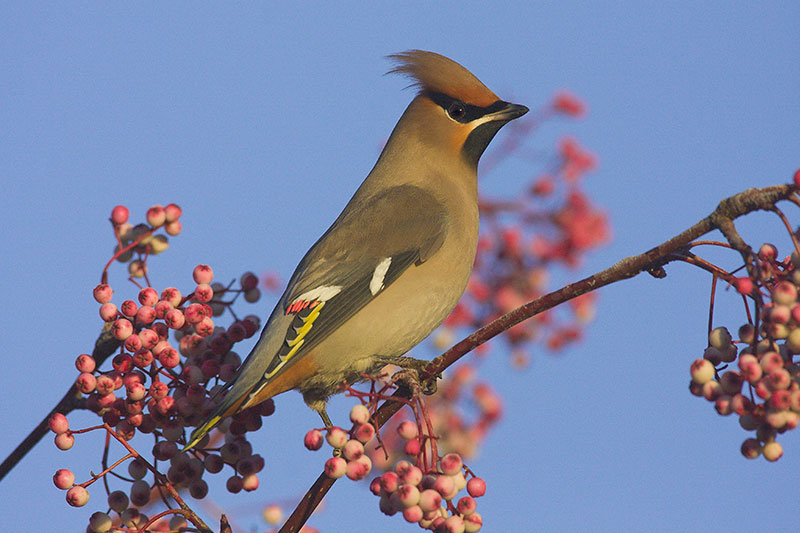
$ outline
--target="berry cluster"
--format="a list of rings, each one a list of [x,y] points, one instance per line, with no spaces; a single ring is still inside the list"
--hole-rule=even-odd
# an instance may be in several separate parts
[[[789,258],[779,260],[777,248],[771,244],[763,244],[755,258],[751,276],[731,279],[732,284],[740,294],[753,300],[756,306],[755,318],[738,329],[739,340],[735,341],[725,327],[714,328],[709,335],[709,345],[702,358],[692,362],[690,390],[694,395],[703,397],[713,403],[717,412],[724,417],[733,413],[738,414],[741,427],[747,431],[755,431],[755,436],[742,442],[741,451],[746,458],[753,459],[761,455],[768,461],[777,461],[783,454],[783,448],[776,440],[777,435],[796,428],[800,422],[800,367],[793,358],[800,353],[800,301],[798,290],[800,286],[800,251],[793,252]],[[728,365],[735,362],[739,370],[729,370]],[[741,350],[737,350],[736,343],[743,346]]]
[[[261,428],[262,417],[271,415],[275,406],[271,400],[241,412],[223,421],[214,435],[224,434],[224,442],[211,449],[209,435],[190,453],[180,453],[187,429],[201,423],[215,406],[214,396],[235,374],[242,360],[233,349],[236,343],[253,336],[260,328],[260,319],[253,315],[238,319],[231,306],[240,295],[252,303],[260,297],[257,277],[249,272],[241,276],[237,287],[213,282],[213,270],[207,265],[197,265],[193,271],[194,289],[186,295],[173,286],[159,292],[149,285],[140,289],[136,298],[124,300],[118,306],[111,302],[115,294],[104,270],[103,281],[92,293],[99,306],[99,315],[120,347],[107,370],[101,369],[102,364],[89,354],[80,354],[74,363],[79,373],[75,383],[77,390],[86,396],[86,407],[102,418],[103,425],[71,432],[65,415],[57,413],[49,419],[57,447],[65,451],[73,446],[76,434],[95,429],[105,429],[131,452],[116,464],[81,484],[74,485],[75,476],[67,470],[59,470],[54,477],[55,486],[67,490],[67,502],[75,507],[85,505],[89,498],[87,487],[130,457],[128,472],[133,480],[128,495],[120,491],[113,492],[116,504],[108,506],[119,514],[117,522],[125,527],[140,527],[148,521],[137,509],[150,503],[155,487],[165,479],[127,444],[138,433],[154,435],[152,454],[155,461],[168,461],[166,478],[175,489],[185,488],[195,498],[204,498],[209,491],[202,475],[230,469],[227,487],[231,493],[258,488],[258,472],[264,467],[264,459],[253,451],[245,433]],[[127,223],[128,210],[120,205],[113,209],[111,219],[118,241],[115,258],[119,260],[129,252],[142,253],[139,266],[129,270],[133,278],[139,273],[146,278],[148,256],[153,253],[154,230],[162,226],[172,234],[180,230],[180,208],[171,204],[165,208],[155,206],[147,211],[148,225],[131,226]],[[94,513],[91,526],[94,531],[106,531],[112,522],[107,513]],[[226,310],[233,314],[233,323],[226,328],[214,323]],[[144,480],[149,470],[155,475],[152,483]]]
[[[474,476],[467,482],[465,473],[472,474],[463,464],[461,456],[454,452],[440,458],[433,443],[436,439],[430,436],[411,420],[405,420],[397,426],[396,434],[404,443],[405,454],[414,459],[416,464],[403,459],[370,483],[370,490],[380,498],[380,510],[389,516],[401,512],[406,521],[419,524],[423,528],[442,533],[478,532],[482,525],[482,518],[476,511],[475,497],[485,494],[485,481]],[[353,426],[349,433],[338,427],[311,430],[305,435],[304,444],[307,449],[315,451],[320,449],[325,441],[334,449],[334,456],[327,460],[324,467],[325,474],[334,479],[345,476],[355,481],[363,480],[370,472],[373,466],[366,450],[387,454],[385,442],[377,435],[371,421],[370,407],[358,403],[351,409],[350,418]],[[366,395],[374,411],[376,399],[384,396],[377,394]],[[466,487],[469,494],[453,502],[459,492]],[[324,439],[321,431],[327,431]]]

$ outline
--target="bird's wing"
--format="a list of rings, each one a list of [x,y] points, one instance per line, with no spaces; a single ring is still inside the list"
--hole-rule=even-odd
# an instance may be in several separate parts
[[[411,185],[399,185],[364,199],[355,196],[342,214],[308,252],[296,269],[282,298],[262,331],[260,339],[233,379],[219,393],[227,392],[203,424],[197,427],[185,449],[192,447],[223,418],[266,398],[257,397],[267,385],[280,379],[283,373],[373,299],[377,297],[411,265],[420,264],[433,255],[443,244],[447,230],[447,218],[444,206],[429,192]]]
[[[422,263],[441,247],[447,230],[446,212],[441,203],[424,189],[409,185],[402,185],[390,188],[349,208],[317,242],[303,259],[292,278],[282,301],[283,316],[294,315],[280,348],[269,363],[260,381],[250,390],[249,398],[255,398],[261,388],[322,341],[391,284],[411,265]]]

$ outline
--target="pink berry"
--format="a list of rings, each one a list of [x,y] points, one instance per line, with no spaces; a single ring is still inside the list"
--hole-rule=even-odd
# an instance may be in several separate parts
[[[335,449],[339,449],[343,448],[348,439],[347,433],[339,427],[334,426],[327,431],[326,439],[329,444]]]
[[[177,220],[169,222],[163,227],[168,235],[175,236],[181,233],[182,229],[182,223]]]
[[[474,498],[480,497],[484,495],[486,491],[486,485],[485,481],[481,478],[477,477],[473,477],[468,481],[467,486],[467,492]]]
[[[112,325],[111,332],[116,339],[124,341],[126,339],[133,333],[133,325],[128,319],[122,318],[114,321]]]
[[[385,493],[390,494],[397,490],[399,483],[399,476],[394,472],[389,471],[384,473],[380,478],[380,484],[382,489]]]
[[[96,379],[93,374],[85,372],[79,375],[75,383],[77,389],[84,394],[88,394],[94,391],[96,386]]]
[[[106,322],[109,322],[116,319],[118,315],[117,307],[112,303],[105,303],[101,305],[99,312],[101,319]]]
[[[454,496],[455,486],[453,479],[447,475],[438,475],[433,488],[442,495],[442,497],[449,500]]]
[[[128,221],[129,217],[129,212],[128,208],[122,205],[116,205],[112,210],[110,220],[114,225],[118,225],[123,224]]]
[[[423,476],[421,469],[415,466],[412,466],[406,469],[399,475],[401,483],[415,486],[420,484],[422,480]]]
[[[278,505],[273,504],[266,507],[263,512],[263,516],[266,522],[271,525],[276,525],[282,522],[283,517],[283,513],[281,509]]]
[[[795,187],[800,188],[800,169],[799,169],[794,173],[793,178],[793,183]]]
[[[381,478],[379,477],[375,477],[370,483],[369,488],[373,495],[378,496],[380,496],[381,492]]]
[[[173,307],[177,307],[180,305],[182,298],[180,291],[176,288],[172,287],[168,287],[162,291],[161,296],[161,300],[168,301]]]
[[[69,429],[69,425],[66,416],[60,413],[54,413],[48,420],[49,427],[52,432],[56,434],[61,434],[66,433]]]
[[[193,278],[196,284],[210,284],[213,279],[213,272],[212,268],[208,265],[203,264],[199,264],[194,268],[193,273]]]
[[[406,521],[410,523],[416,523],[421,521],[423,517],[423,511],[418,505],[414,505],[403,510],[403,516]]]
[[[447,475],[454,475],[460,473],[463,466],[461,456],[455,453],[451,453],[444,456],[441,460],[441,464],[442,472]]]
[[[455,515],[451,515],[445,519],[444,530],[448,533],[465,533],[465,527],[464,522],[461,516]]]
[[[753,291],[754,285],[752,280],[748,277],[743,277],[741,278],[736,278],[734,282],[734,286],[739,293],[743,295],[749,295]]]
[[[136,312],[137,312],[138,306],[133,300],[126,300],[120,305],[120,310],[122,314],[129,318],[135,316]]]
[[[150,306],[141,306],[137,311],[135,315],[135,322],[138,324],[151,324],[156,318],[156,312],[154,308]]]
[[[148,209],[146,216],[147,221],[151,226],[156,227],[160,227],[165,223],[166,219],[166,215],[165,211],[163,207],[159,205],[155,205]]]
[[[198,323],[194,325],[195,332],[202,337],[207,337],[211,335],[214,331],[214,323],[212,319],[208,317],[205,317]]]
[[[67,491],[66,498],[68,504],[74,507],[80,507],[85,505],[89,500],[89,494],[87,490],[83,487],[79,486],[74,486]]]
[[[420,497],[419,505],[423,511],[428,512],[435,511],[439,509],[441,505],[442,499],[441,495],[436,490],[430,489],[426,489],[421,492]]]
[[[769,243],[765,243],[760,247],[758,254],[759,259],[763,261],[773,261],[777,258],[778,252],[777,248],[773,245]]]
[[[342,453],[346,460],[350,461],[354,461],[360,457],[364,454],[364,447],[362,443],[354,439],[349,439],[345,444],[342,450]]]
[[[75,366],[79,372],[93,372],[96,367],[96,363],[93,357],[87,354],[80,354],[76,360]]]
[[[364,479],[368,475],[370,470],[364,462],[359,460],[354,460],[347,463],[345,472],[347,477],[352,480],[357,481]],[[368,459],[366,456],[360,456],[363,458]]]
[[[468,515],[473,513],[476,509],[476,503],[473,498],[468,496],[463,496],[458,502],[456,507],[458,512],[463,515]]]
[[[94,298],[98,303],[103,304],[107,303],[111,301],[113,295],[113,291],[111,287],[107,284],[99,284],[94,288],[93,293]]]
[[[411,456],[417,456],[420,452],[421,448],[421,444],[419,440],[415,439],[414,440],[410,440],[405,443],[404,448],[404,454]]]
[[[54,440],[56,447],[62,450],[69,450],[74,444],[74,436],[69,433],[61,433],[56,435]]]
[[[326,461],[324,468],[325,474],[329,477],[335,479],[341,478],[347,471],[347,462],[343,458],[339,457],[332,457]]]
[[[172,329],[180,329],[184,326],[185,322],[185,316],[183,312],[178,309],[173,309],[168,312],[164,318],[164,320],[168,327]]]
[[[371,423],[366,423],[364,424],[357,425],[353,431],[353,436],[359,441],[364,444],[370,441],[375,435],[375,430]]]
[[[70,488],[74,483],[75,477],[73,472],[67,469],[60,469],[56,471],[53,477],[53,481],[56,487],[62,490],[66,490]]]
[[[398,502],[405,508],[417,505],[420,501],[420,491],[415,485],[401,484],[395,493]]]

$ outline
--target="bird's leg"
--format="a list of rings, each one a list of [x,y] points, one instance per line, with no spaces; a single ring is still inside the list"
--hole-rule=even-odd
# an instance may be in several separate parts
[[[322,407],[321,409],[317,411],[323,422],[325,427],[328,428],[332,427],[333,425],[326,411],[325,407]]]
[[[441,377],[441,373],[422,382],[419,377],[423,370],[429,365],[430,361],[417,359],[412,357],[404,356],[398,357],[379,357],[378,359],[384,364],[392,364],[400,367],[405,371],[407,378],[413,379],[420,385],[422,392],[426,395],[431,395],[436,393],[437,389],[437,380]]]

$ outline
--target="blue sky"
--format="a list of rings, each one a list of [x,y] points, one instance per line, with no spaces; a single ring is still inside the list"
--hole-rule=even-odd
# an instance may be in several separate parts
[[[89,3],[70,9],[34,2],[7,3],[0,25],[0,124],[0,219],[5,247],[0,269],[4,401],[0,416],[0,453],[5,457],[74,380],[74,356],[89,350],[100,327],[91,293],[112,245],[105,220],[112,206],[124,202],[139,218],[152,203],[180,203],[185,231],[153,265],[155,286],[190,282],[191,267],[204,261],[223,277],[273,269],[285,276],[338,213],[373,164],[381,144],[412,96],[403,79],[384,76],[387,54],[411,48],[434,50],[463,63],[503,98],[536,108],[564,87],[581,96],[591,108],[587,120],[565,127],[600,157],[600,168],[588,178],[587,189],[612,217],[615,241],[566,278],[577,278],[665,240],[710,212],[721,198],[746,188],[786,182],[800,165],[800,31],[800,8],[790,3],[677,2],[541,3],[410,2],[366,7],[345,3],[332,10],[310,4],[237,4],[230,8],[201,3],[113,6]],[[800,443],[793,433],[782,436],[786,456],[775,464],[741,459],[737,448],[746,435],[734,420],[717,417],[710,405],[687,394],[688,366],[704,349],[709,279],[702,273],[675,264],[664,281],[642,277],[602,290],[597,317],[583,343],[557,358],[538,352],[528,371],[514,371],[499,353],[483,366],[506,401],[506,416],[472,465],[489,481],[489,493],[478,504],[489,531],[790,530],[798,517],[791,500],[800,463]],[[323,459],[301,449],[302,434],[319,423],[294,392],[278,398],[278,411],[253,440],[268,461],[259,492],[217,500],[245,531],[264,528],[257,511],[262,502],[299,496],[316,476]],[[44,441],[0,485],[0,515],[28,531],[82,531],[96,500],[83,509],[70,509],[49,479],[56,468],[98,469],[100,442],[89,437],[65,454]],[[408,531],[416,528],[379,514],[376,499],[352,483],[339,482],[313,524],[325,531]],[[517,163],[481,182],[486,192],[514,192],[531,176]],[[741,225],[755,245],[770,237],[787,248],[776,220],[761,214]],[[718,324],[736,328],[744,320],[733,298],[721,300]],[[561,129],[542,130],[538,146],[550,146]],[[256,309],[265,317],[273,302],[266,299]],[[90,424],[92,418],[76,416],[73,425]],[[348,402],[334,403],[343,418]]]

